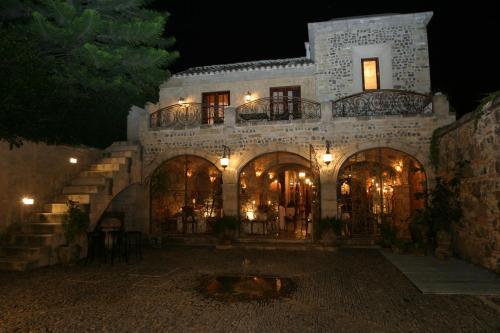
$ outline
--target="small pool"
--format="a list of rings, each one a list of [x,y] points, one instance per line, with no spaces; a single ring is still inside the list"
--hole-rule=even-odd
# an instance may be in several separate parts
[[[280,298],[290,295],[295,288],[293,281],[288,278],[269,276],[262,276],[256,275],[254,276],[223,276],[207,277],[202,280],[200,287],[200,292],[210,297],[224,301],[242,301],[263,300]]]

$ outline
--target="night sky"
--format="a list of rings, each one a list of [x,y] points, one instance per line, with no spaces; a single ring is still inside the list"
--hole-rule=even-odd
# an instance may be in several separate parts
[[[221,1],[164,1],[158,0],[152,5],[155,9],[168,11],[171,15],[166,27],[166,34],[177,38],[176,48],[182,56],[170,70],[175,73],[190,67],[268,59],[275,59],[305,56],[304,42],[308,40],[307,31],[307,23],[325,21],[335,18],[386,13],[406,13],[426,11],[433,11],[434,15],[428,27],[432,88],[433,92],[440,91],[448,95],[451,103],[459,116],[473,110],[484,95],[500,89],[500,57],[497,50],[500,30],[500,21],[497,8],[490,2],[469,1],[467,5],[461,4],[457,1],[452,4],[436,3],[432,1],[420,1],[410,4],[405,1],[392,2],[374,1],[365,4],[358,1],[306,1],[296,5],[293,1],[232,1],[227,4]]]

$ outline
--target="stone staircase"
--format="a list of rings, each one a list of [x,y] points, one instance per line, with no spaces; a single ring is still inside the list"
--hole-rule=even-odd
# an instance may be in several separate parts
[[[12,235],[6,247],[0,249],[0,270],[8,270],[23,271],[58,263],[56,248],[65,243],[62,224],[68,208],[66,204],[68,200],[77,201],[83,209],[89,213],[90,221],[90,229],[94,228],[100,217],[116,194],[132,183],[140,180],[141,156],[140,147],[119,142],[113,144],[103,152],[103,156],[99,162],[91,165],[69,184],[63,188],[62,193],[56,197],[55,202],[45,205],[44,212],[35,213],[29,222],[24,220],[22,229]]]

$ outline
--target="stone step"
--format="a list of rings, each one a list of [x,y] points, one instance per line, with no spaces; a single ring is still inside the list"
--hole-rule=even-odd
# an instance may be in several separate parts
[[[106,158],[102,158],[99,163],[102,164],[125,164],[129,163],[129,158],[125,157],[104,157]]]
[[[13,245],[24,247],[36,247],[51,246],[55,246],[63,242],[63,236],[54,234],[16,234],[15,237],[15,241]]]
[[[67,194],[66,197],[67,199],[78,203],[81,205],[86,205],[90,204],[90,194]]]
[[[24,260],[33,261],[38,260],[41,256],[49,257],[51,252],[51,247],[25,247],[11,246],[4,248],[4,252],[7,258],[18,258]]]
[[[106,185],[108,181],[105,177],[100,176],[96,176],[94,177],[80,177],[76,178],[71,181],[71,185],[76,186],[87,185],[102,186],[106,186]]]
[[[109,152],[126,151],[139,152],[140,150],[140,146],[128,143],[129,142],[114,142],[113,144],[105,149],[105,152]]]
[[[97,164],[91,164],[89,168],[89,171],[103,171],[107,172],[112,171],[119,171],[121,167],[121,164],[113,163],[99,163]]]
[[[23,228],[23,232],[30,234],[47,234],[62,233],[63,231],[63,224],[61,223],[29,223],[31,224],[24,225]]]
[[[68,214],[66,213],[38,213],[36,216],[35,223],[44,223],[55,224],[59,224],[63,223],[64,219],[64,217]]]
[[[24,271],[33,269],[37,267],[38,266],[36,261],[25,260],[25,259],[14,257],[8,257],[4,258],[0,258],[0,270],[9,271]]]
[[[63,194],[86,194],[97,193],[103,190],[105,186],[87,185],[75,185],[73,186],[65,186],[63,189]]]
[[[103,153],[103,156],[108,157],[126,157],[130,158],[133,157],[136,152],[134,151],[114,151],[110,152],[107,152]]]
[[[112,178],[113,176],[113,171],[104,171],[92,170],[88,170],[80,173],[79,177],[88,178],[97,177]]]
[[[67,212],[68,208],[67,204],[65,203],[52,203],[48,204],[45,204],[44,207],[44,212],[49,213],[63,213]]]

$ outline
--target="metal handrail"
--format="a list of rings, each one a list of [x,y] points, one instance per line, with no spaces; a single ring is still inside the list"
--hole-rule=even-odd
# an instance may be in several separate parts
[[[240,123],[245,122],[290,120],[295,119],[321,119],[321,104],[311,100],[295,97],[288,97],[267,97],[258,99],[241,105],[236,108],[236,121]]]
[[[414,92],[398,90],[383,89],[381,90],[367,91],[341,98],[332,102],[332,113],[333,117],[348,117],[367,116],[390,115],[405,115],[428,114],[432,113],[432,96]]]

